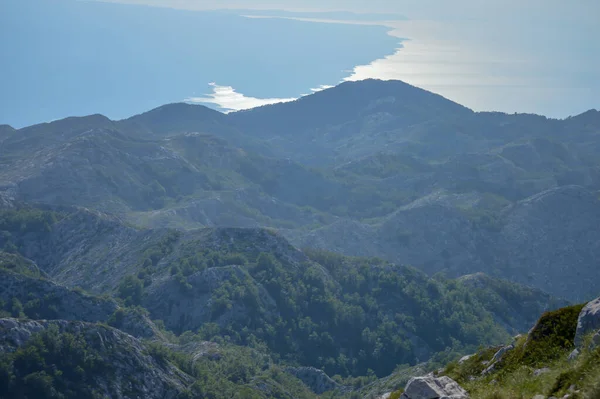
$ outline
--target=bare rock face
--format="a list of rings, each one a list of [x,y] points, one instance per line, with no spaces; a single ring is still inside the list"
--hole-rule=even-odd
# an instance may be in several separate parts
[[[468,393],[456,382],[447,376],[443,376],[438,378],[429,375],[424,377],[415,377],[409,380],[404,392],[401,397],[403,399],[446,399],[464,399],[469,398]]]
[[[595,331],[600,330],[600,298],[597,298],[586,305],[582,310],[579,315],[577,328],[575,339],[575,344],[578,348],[583,344],[583,340],[586,335]]]

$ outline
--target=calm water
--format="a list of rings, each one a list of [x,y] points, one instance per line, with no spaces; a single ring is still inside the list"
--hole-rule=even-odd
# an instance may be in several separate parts
[[[308,94],[313,89],[347,80],[370,78],[399,79],[440,94],[476,110],[537,113],[555,117],[574,115],[600,106],[600,28],[596,20],[600,6],[595,0],[583,0],[578,8],[566,4],[544,7],[540,0],[534,3],[511,0],[510,7],[496,1],[496,9],[488,3],[479,7],[453,7],[459,3],[436,2],[437,7],[380,0],[369,3],[373,11],[396,11],[383,15],[336,12],[294,14],[284,11],[187,11],[126,5],[83,2],[72,0],[0,0],[0,124],[7,123],[17,127],[74,115],[101,113],[115,119],[127,117],[163,104],[191,99],[221,109],[239,109]],[[366,4],[364,0],[355,0],[343,4]],[[302,4],[318,4],[316,0],[302,0]],[[287,19],[260,18],[256,16],[279,16]],[[317,20],[337,21],[345,23],[324,23]],[[152,0],[157,4],[171,4],[165,1]],[[289,17],[310,19],[304,22]],[[218,4],[225,6],[227,1],[219,0]]]
[[[113,118],[124,118],[160,105],[206,94],[211,91],[210,82],[231,87],[248,96],[263,98],[281,98],[298,97],[321,85],[338,84],[355,65],[368,63],[391,53],[398,47],[400,40],[388,35],[386,27],[302,22],[293,20],[245,18],[231,13],[182,11],[127,5],[40,0],[0,0],[0,121],[17,127],[74,115],[101,113]]]

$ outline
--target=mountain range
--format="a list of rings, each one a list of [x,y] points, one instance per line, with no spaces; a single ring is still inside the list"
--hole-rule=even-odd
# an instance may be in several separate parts
[[[0,351],[0,398],[17,391],[21,397],[56,397],[279,398],[351,397],[419,370],[429,369],[482,346],[497,345],[530,328],[542,312],[597,298],[600,273],[600,112],[593,110],[561,121],[533,115],[474,112],[443,97],[397,81],[348,82],[292,102],[225,114],[198,105],[170,104],[117,122],[100,115],[74,117],[19,129],[0,125]]]
[[[573,300],[587,299],[597,294],[592,277],[598,273],[595,262],[600,252],[598,233],[600,173],[600,112],[594,110],[560,121],[536,115],[477,113],[441,97],[401,82],[368,80],[348,83],[293,101],[225,115],[199,105],[171,104],[125,120],[113,121],[100,115],[72,118],[16,130],[4,125],[0,131],[0,195],[4,202],[83,207],[107,213],[133,225],[146,228],[273,227],[297,246],[325,249],[353,256],[378,256],[393,262],[412,265],[432,275],[441,271],[450,277],[479,272],[524,283]]]

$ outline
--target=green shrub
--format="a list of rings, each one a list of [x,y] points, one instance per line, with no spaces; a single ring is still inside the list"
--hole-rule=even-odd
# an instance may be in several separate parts
[[[563,352],[574,349],[574,340],[576,332],[578,316],[585,304],[581,304],[563,308],[543,314],[530,333],[528,339],[523,348],[521,363],[533,365],[545,362],[549,360],[558,358]]]
[[[402,394],[403,394],[404,390],[402,389],[395,391],[390,394],[389,399],[399,399]]]
[[[83,336],[66,333],[60,333],[56,325],[49,328],[33,335],[25,344],[12,353],[4,353],[0,362],[0,397],[31,398],[94,398],[95,396],[91,386],[94,382],[94,376],[100,375],[106,372],[107,366],[97,352],[88,346]]]

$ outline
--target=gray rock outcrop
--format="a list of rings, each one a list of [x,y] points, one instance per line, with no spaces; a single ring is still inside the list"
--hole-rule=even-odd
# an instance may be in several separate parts
[[[459,399],[464,399],[469,398],[468,394],[457,382],[446,376],[444,376],[437,378],[432,375],[430,375],[423,377],[415,377],[410,380],[406,386],[404,393],[401,396],[402,399],[436,399],[440,398]]]
[[[583,343],[584,337],[589,334],[600,329],[600,298],[597,298],[586,305],[582,310],[579,315],[577,328],[575,339],[575,346],[580,347]]]
[[[545,367],[540,369],[534,370],[533,375],[537,377],[542,375],[551,371],[550,368]]]
[[[483,369],[482,375],[485,375],[490,373],[496,370],[496,367],[498,364],[503,358],[506,353],[514,349],[514,345],[509,345],[500,349],[496,352],[491,360],[490,359],[489,365],[484,371]]]
[[[580,353],[581,352],[577,349],[575,349],[569,354],[568,359],[570,362],[575,361],[578,357]]]
[[[466,355],[464,356],[460,359],[459,359],[458,363],[461,364],[462,364],[467,361],[475,355],[473,354],[469,354],[471,355]]]

